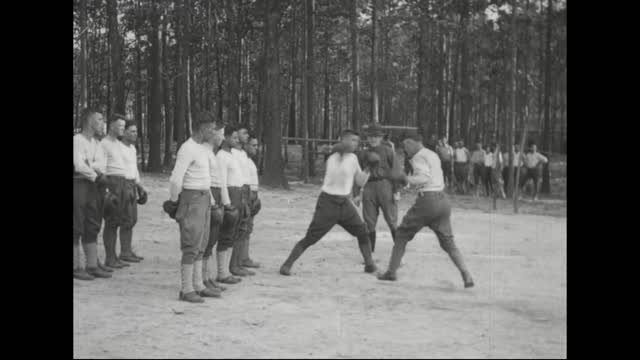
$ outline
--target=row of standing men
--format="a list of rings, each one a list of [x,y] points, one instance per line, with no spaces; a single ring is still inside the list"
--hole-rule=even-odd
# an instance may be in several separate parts
[[[493,143],[485,150],[481,142],[476,143],[475,149],[471,152],[465,147],[462,141],[456,141],[453,147],[449,145],[446,138],[442,138],[438,143],[435,149],[441,160],[445,180],[454,191],[463,194],[467,194],[473,189],[474,196],[479,196],[483,186],[485,195],[506,198],[505,189],[509,183],[509,165],[510,151],[502,152],[500,144]],[[530,180],[533,184],[532,198],[537,201],[542,175],[542,165],[548,163],[548,158],[538,152],[536,144],[531,143],[525,152],[521,152],[518,144],[513,146],[514,157],[511,165],[516,169],[520,169],[519,188],[524,189],[528,184]]]

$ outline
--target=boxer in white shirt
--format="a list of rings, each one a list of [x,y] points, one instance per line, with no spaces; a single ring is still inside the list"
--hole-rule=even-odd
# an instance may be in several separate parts
[[[181,265],[181,290],[179,296],[180,300],[193,303],[200,303],[204,301],[201,297],[219,297],[220,293],[205,286],[202,271],[203,254],[209,238],[210,222],[210,209],[214,201],[210,188],[211,183],[209,157],[209,150],[202,144],[212,139],[215,134],[216,122],[211,113],[199,113],[193,123],[193,133],[190,139],[182,144],[177,153],[176,163],[170,178],[170,201],[178,204],[175,219],[180,225],[180,246],[182,254]]]
[[[336,145],[337,151],[330,155],[326,163],[326,170],[321,193],[318,199],[313,219],[304,238],[295,245],[289,256],[280,268],[280,274],[288,276],[295,261],[303,254],[306,249],[317,242],[337,224],[341,226],[349,233],[357,238],[360,250],[365,263],[365,272],[369,273],[376,272],[376,267],[371,256],[371,247],[366,226],[351,199],[351,195],[354,183],[360,187],[365,185],[369,177],[369,172],[361,170],[357,157],[353,152],[358,148],[359,140],[359,134],[351,130],[344,130],[341,135],[341,142]]]
[[[104,155],[101,147],[95,136],[104,130],[104,120],[102,114],[93,109],[84,109],[81,115],[82,127],[81,133],[74,135],[73,151],[74,161],[73,190],[74,266],[74,278],[81,280],[92,280],[96,278],[108,278],[112,275],[99,267],[97,248],[97,237],[101,227],[102,218],[99,201],[99,187],[106,185]],[[80,244],[81,242],[86,258],[86,268],[80,262]]]
[[[441,247],[450,257],[462,275],[465,288],[474,286],[473,280],[466,266],[462,256],[455,243],[450,220],[451,208],[448,198],[444,191],[445,185],[440,160],[437,154],[422,145],[422,137],[417,131],[407,134],[403,144],[413,166],[413,175],[407,177],[409,184],[418,187],[418,196],[415,203],[406,214],[398,228],[388,269],[385,273],[377,275],[380,280],[396,281],[396,272],[400,265],[407,243],[413,239],[416,233],[426,226],[434,231],[439,241]]]
[[[468,190],[467,185],[467,181],[469,170],[470,154],[468,150],[463,145],[462,141],[456,142],[456,147],[454,151],[454,172],[456,184],[456,191],[462,191],[462,194],[467,194]]]

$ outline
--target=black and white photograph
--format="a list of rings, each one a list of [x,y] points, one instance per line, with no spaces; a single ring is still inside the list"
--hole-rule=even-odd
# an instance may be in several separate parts
[[[73,0],[73,233],[74,237],[73,358],[385,358],[567,358],[567,1],[557,0]]]

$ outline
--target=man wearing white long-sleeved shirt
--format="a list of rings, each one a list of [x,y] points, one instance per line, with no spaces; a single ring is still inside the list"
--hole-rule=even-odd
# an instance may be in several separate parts
[[[242,187],[245,183],[243,169],[235,156],[231,153],[238,143],[238,130],[233,126],[229,125],[224,128],[224,140],[216,155],[219,166],[226,171],[226,185],[229,204],[225,205],[223,220],[215,239],[213,243],[217,242],[216,250],[217,272],[216,281],[225,284],[235,284],[241,281],[241,279],[232,275],[229,270],[231,262],[231,251],[228,249],[232,248],[237,237],[238,226],[242,225],[240,219],[243,214]]]
[[[246,232],[242,241],[239,263],[241,267],[259,268],[259,264],[251,259],[249,255],[250,244],[250,240],[253,229],[254,221],[254,217],[259,211],[261,207],[261,203],[258,196],[259,182],[258,172],[255,160],[257,154],[258,142],[256,137],[250,135],[248,138],[248,142],[244,144],[244,149],[247,154],[246,164],[245,166],[247,177],[247,184],[249,188],[249,194],[248,205],[249,213],[247,219],[247,223]]]
[[[103,131],[104,121],[102,114],[93,109],[84,109],[81,116],[82,124],[82,132],[74,136],[73,150],[74,162],[73,188],[74,242],[74,278],[81,280],[92,280],[97,277],[102,278],[112,277],[109,273],[99,267],[97,249],[97,237],[101,227],[101,211],[99,207],[99,186],[104,186],[106,180],[104,176],[105,168],[104,154],[95,136]],[[86,259],[86,267],[80,263],[80,242],[82,245]]]
[[[450,257],[462,275],[465,288],[474,286],[471,275],[467,269],[462,256],[455,244],[450,220],[451,206],[444,191],[445,185],[440,160],[437,154],[422,146],[422,136],[416,132],[408,133],[403,143],[406,151],[409,156],[413,170],[413,175],[407,177],[407,181],[412,185],[418,188],[418,196],[415,203],[406,214],[398,228],[388,269],[385,273],[377,275],[380,280],[396,280],[396,272],[400,265],[407,243],[412,240],[416,233],[426,226],[430,228],[435,232],[441,247]]]
[[[217,260],[217,256],[213,256],[213,250],[220,236],[220,230],[224,216],[224,210],[231,205],[227,188],[227,166],[222,166],[223,162],[218,159],[215,152],[221,145],[222,137],[219,129],[211,142],[204,143],[209,151],[210,170],[211,180],[211,193],[214,199],[215,203],[211,210],[210,232],[203,258],[203,269],[204,283],[207,287],[223,291],[227,289],[216,283],[218,267]]]
[[[341,135],[341,142],[336,145],[336,151],[326,160],[326,172],[323,182],[322,191],[318,199],[314,215],[305,237],[295,245],[289,256],[280,268],[280,274],[288,276],[294,263],[302,254],[308,248],[317,242],[337,224],[341,226],[349,233],[357,238],[359,247],[365,263],[365,272],[370,273],[377,271],[372,258],[371,249],[366,223],[364,223],[351,199],[351,195],[354,183],[360,187],[365,185],[370,175],[368,171],[362,171],[357,157],[353,152],[358,148],[359,140],[359,134],[351,130],[344,130]]]
[[[250,215],[249,202],[250,198],[249,175],[248,161],[250,161],[243,147],[248,141],[249,136],[248,131],[248,127],[243,125],[237,126],[238,141],[231,150],[231,154],[240,166],[242,176],[241,199],[241,206],[238,206],[239,214],[239,218],[234,236],[233,246],[230,261],[230,271],[232,275],[241,276],[246,276],[255,275],[255,272],[242,267],[240,263],[241,258],[241,254],[245,245],[249,228],[249,219]]]
[[[115,114],[111,120],[109,126],[109,134],[101,142],[101,146],[105,155],[106,163],[107,189],[117,201],[117,205],[112,212],[104,214],[105,225],[103,235],[103,241],[106,255],[105,264],[109,267],[118,269],[129,266],[122,261],[136,263],[144,259],[134,254],[131,246],[133,229],[137,221],[136,189],[139,182],[139,175],[137,169],[137,159],[134,145],[132,155],[130,146],[126,145],[120,140],[125,134],[126,121],[124,116]],[[116,245],[118,237],[118,229],[120,234],[121,250],[120,258],[116,253]]]
[[[203,268],[202,264],[203,254],[209,237],[210,217],[210,209],[214,199],[210,190],[211,181],[209,151],[202,143],[212,139],[215,134],[216,121],[210,113],[205,112],[199,114],[194,120],[194,132],[191,138],[181,145],[177,154],[176,163],[170,178],[170,201],[178,203],[175,219],[180,225],[180,247],[182,252],[181,267],[181,283],[180,300],[195,303],[203,302],[202,297],[219,297],[221,293],[205,286],[202,272]]]

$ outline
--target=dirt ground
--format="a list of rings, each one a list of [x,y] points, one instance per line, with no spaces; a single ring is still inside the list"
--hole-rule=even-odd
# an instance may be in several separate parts
[[[256,219],[252,245],[252,257],[263,264],[256,275],[228,288],[221,299],[208,299],[203,305],[178,302],[180,257],[177,224],[162,211],[161,205],[168,193],[166,176],[146,176],[145,181],[151,191],[148,204],[139,208],[139,221],[134,233],[134,247],[145,259],[142,263],[117,271],[112,279],[87,282],[74,280],[74,357],[105,358],[232,358],[236,357],[279,358],[309,357],[320,358],[444,358],[566,358],[567,307],[566,302],[566,200],[544,200],[538,204],[524,203],[521,215],[512,215],[511,202],[501,201],[497,212],[492,212],[490,201],[458,196],[454,198],[453,224],[456,240],[475,279],[476,288],[464,289],[458,273],[429,230],[421,231],[408,246],[397,282],[382,282],[364,272],[356,241],[337,226],[322,240],[307,251],[295,265],[291,277],[280,276],[277,271],[295,242],[302,237],[311,218],[319,190],[317,185],[294,184],[291,191],[279,190],[261,192],[262,210]],[[389,232],[381,217],[378,226],[378,243],[374,256],[381,270],[387,266],[392,244]],[[404,194],[399,213],[401,219],[414,199],[414,195]]]

